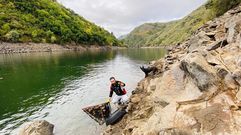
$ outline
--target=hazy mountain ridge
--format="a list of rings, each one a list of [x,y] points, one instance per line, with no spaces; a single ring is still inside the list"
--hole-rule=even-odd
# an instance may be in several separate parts
[[[192,35],[194,31],[195,31],[205,23],[210,20],[211,20],[216,17],[221,15],[241,2],[241,0],[231,0],[233,1],[225,0],[209,0],[207,3],[197,9],[187,16],[182,19],[165,23],[147,23],[140,26],[136,28],[123,39],[122,39],[125,44],[132,47],[149,46],[170,45],[176,44],[182,42]]]

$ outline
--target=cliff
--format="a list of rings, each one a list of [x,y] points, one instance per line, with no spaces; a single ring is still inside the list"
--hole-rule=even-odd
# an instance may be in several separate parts
[[[150,67],[155,67],[157,71],[149,73],[149,76],[141,80],[131,96],[128,108],[128,114],[116,125],[107,127],[105,134],[117,135],[121,134],[130,135],[194,135],[214,135],[218,134],[235,135],[241,134],[241,106],[240,101],[241,97],[241,93],[240,89],[241,85],[241,7],[239,6],[230,10],[220,17],[206,23],[196,31],[194,35],[182,43],[170,49],[165,58],[150,63]]]

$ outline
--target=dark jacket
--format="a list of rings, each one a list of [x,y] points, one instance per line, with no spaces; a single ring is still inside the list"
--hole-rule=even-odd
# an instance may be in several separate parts
[[[121,88],[121,85],[122,83],[124,88],[125,84],[124,83],[120,81],[117,81],[113,84],[111,84],[110,89],[109,97],[112,97],[114,91],[116,94],[116,95],[121,96],[121,95],[125,95],[126,94],[125,91],[124,92]]]

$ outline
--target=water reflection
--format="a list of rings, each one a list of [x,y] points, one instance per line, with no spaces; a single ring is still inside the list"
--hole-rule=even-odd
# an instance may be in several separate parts
[[[42,105],[47,105],[52,103],[56,99],[51,98],[61,91],[68,82],[77,78],[85,74],[91,70],[90,64],[95,63],[99,63],[104,61],[109,60],[114,58],[114,52],[90,52],[86,53],[49,53],[27,54],[1,55],[0,64],[0,75],[3,79],[0,82],[0,104],[0,128],[2,131],[2,128],[12,124],[11,128],[15,128],[19,126],[23,122],[28,120],[28,116],[31,116],[34,112],[39,111],[42,107]]]

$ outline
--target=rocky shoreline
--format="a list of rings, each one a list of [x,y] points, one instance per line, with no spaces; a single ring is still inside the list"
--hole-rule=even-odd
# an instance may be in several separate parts
[[[53,52],[70,51],[78,51],[95,50],[108,50],[112,48],[108,46],[104,46],[90,45],[91,46],[83,45],[60,45],[56,44],[40,43],[9,43],[3,42],[1,43],[0,44],[0,54],[4,54],[21,53],[27,53],[44,52]]]
[[[241,134],[241,90],[240,92],[241,84],[241,7],[237,6],[220,17],[208,22],[197,31],[186,41],[170,49],[165,58],[152,62],[149,67],[155,67],[155,71],[150,72],[147,77],[141,80],[131,96],[128,108],[128,114],[116,125],[107,127],[103,134],[108,135],[197,135],[214,135],[218,134],[233,135]]]

